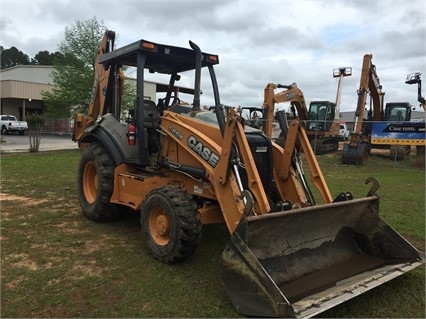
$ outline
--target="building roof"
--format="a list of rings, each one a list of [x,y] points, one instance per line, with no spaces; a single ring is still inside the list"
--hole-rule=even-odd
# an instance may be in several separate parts
[[[18,65],[6,69],[0,70],[0,98],[10,98],[27,99],[42,100],[41,91],[51,91],[53,88],[53,79],[51,75],[55,69],[53,66],[37,65]],[[156,88],[156,92],[166,92],[167,90],[168,84],[164,84],[145,80],[145,82],[154,84]],[[182,93],[193,94],[194,89],[190,88],[180,87],[176,86],[177,90]],[[126,77],[126,80],[136,80],[131,78]]]
[[[18,65],[13,67],[1,70],[0,71],[0,81],[9,80],[14,80],[19,81],[36,83],[43,84],[53,84],[53,80],[51,74],[54,69],[54,66],[30,65]]]
[[[424,110],[418,109],[411,111],[411,121],[417,121],[415,122],[421,121],[425,121],[426,114]],[[350,111],[348,112],[340,112],[340,121],[342,122],[346,122],[351,123],[349,122],[354,122],[355,117],[355,113],[354,111]]]
[[[46,91],[51,91],[53,88],[53,82],[51,74],[54,69],[54,66],[26,65],[19,65],[6,69],[0,70],[0,98],[8,98],[27,99],[42,100],[41,92]]]

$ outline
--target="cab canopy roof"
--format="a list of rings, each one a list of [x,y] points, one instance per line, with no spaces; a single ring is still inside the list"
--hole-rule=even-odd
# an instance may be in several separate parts
[[[168,74],[177,73],[195,69],[195,52],[193,49],[159,44],[143,39],[120,48],[104,54],[100,57],[99,62],[107,67],[111,65],[122,65],[139,67],[143,67],[153,73],[155,72],[159,73]],[[217,55],[202,53],[202,67],[218,64],[219,60]]]

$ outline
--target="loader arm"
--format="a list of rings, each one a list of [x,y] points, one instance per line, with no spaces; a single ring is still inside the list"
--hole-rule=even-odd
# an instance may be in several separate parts
[[[300,121],[296,119],[289,122],[289,128],[285,144],[284,149],[296,152],[300,149],[303,150],[307,164],[308,164],[311,180],[314,185],[320,193],[324,203],[331,203],[333,199],[314,153],[311,146],[307,135]],[[295,164],[293,159],[295,155],[292,154],[286,154],[282,159],[279,175],[280,179],[286,179],[289,177],[291,168]]]
[[[161,122],[161,128],[173,142],[179,145],[175,151],[172,145],[164,143],[162,156],[172,162],[177,162],[181,165],[204,171],[204,175],[213,186],[216,199],[219,204],[230,234],[234,232],[244,214],[267,214],[271,210],[258,172],[246,138],[244,133],[244,129],[235,111],[231,110],[227,117],[222,140],[220,145],[212,139],[220,134],[219,128],[192,118],[180,115],[173,112],[165,111]],[[243,190],[238,170],[239,165],[243,165],[247,173],[248,179],[248,190]],[[204,133],[211,131],[208,135]]]
[[[123,90],[122,86],[123,84],[124,74],[119,66],[106,68],[103,64],[99,63],[101,56],[113,50],[115,38],[115,32],[107,30],[102,39],[96,55],[94,66],[94,80],[87,115],[78,112],[75,116],[74,122],[73,141],[79,142],[86,127],[90,126],[97,120],[98,116],[102,116],[106,114],[109,106],[111,108],[113,101],[113,97],[115,97],[115,103],[120,103]],[[118,112],[119,108],[114,108],[114,116],[119,117]],[[114,92],[106,90],[109,88],[114,88]],[[116,85],[112,84],[114,80],[117,80]],[[115,68],[114,72],[110,71]]]
[[[298,88],[296,84],[286,85],[268,83],[264,90],[264,101],[263,106],[265,111],[264,114],[266,122],[263,128],[263,130],[268,137],[272,137],[272,129],[274,117],[275,107],[275,103],[291,102],[292,107],[294,107],[297,111],[299,119],[305,120],[307,119],[308,111],[302,91]],[[284,88],[287,89],[276,94],[274,90],[278,88]]]
[[[291,102],[291,106],[297,111],[297,118],[290,122],[285,139],[284,150],[282,154],[278,176],[280,181],[285,181],[292,176],[294,168],[297,164],[295,158],[295,153],[302,149],[305,154],[310,171],[311,180],[322,196],[324,203],[329,203],[333,200],[315,156],[306,133],[303,122],[308,118],[308,112],[303,93],[295,83],[287,86],[278,84],[269,83],[265,88],[264,95],[264,106],[266,113],[271,117],[267,117],[265,134],[269,137],[268,132],[272,132],[272,119],[268,120],[273,116],[276,103]],[[283,198],[288,199],[292,202],[300,203],[303,207],[313,200],[307,200],[301,195],[298,187],[291,187],[295,190],[289,193],[284,190],[290,185],[285,186],[277,182],[277,186]],[[285,90],[277,93],[273,90],[277,88],[285,88]],[[310,197],[307,185],[304,186],[307,197]],[[300,180],[302,179],[301,172],[298,172]],[[294,185],[294,182],[289,183]]]

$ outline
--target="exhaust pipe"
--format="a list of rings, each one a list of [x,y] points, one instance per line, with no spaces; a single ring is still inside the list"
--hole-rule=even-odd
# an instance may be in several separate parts
[[[201,50],[198,45],[191,41],[189,41],[190,47],[194,50],[195,54],[195,78],[194,91],[193,106],[192,111],[199,111],[201,110],[200,105],[200,90],[201,70],[202,54]]]

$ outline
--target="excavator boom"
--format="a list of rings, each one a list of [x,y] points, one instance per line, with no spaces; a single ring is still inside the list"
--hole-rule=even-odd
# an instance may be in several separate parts
[[[385,94],[380,83],[380,80],[377,74],[375,65],[372,62],[372,54],[365,54],[363,60],[359,88],[357,92],[358,96],[355,114],[355,123],[353,131],[350,133],[349,142],[344,144],[342,156],[342,163],[349,164],[360,163],[364,165],[367,163],[370,151],[370,145],[371,133],[367,134],[363,133],[363,128],[365,113],[365,107],[368,95],[371,97],[373,105],[373,110],[370,110],[369,119],[373,121],[379,121],[382,119],[384,99]]]

